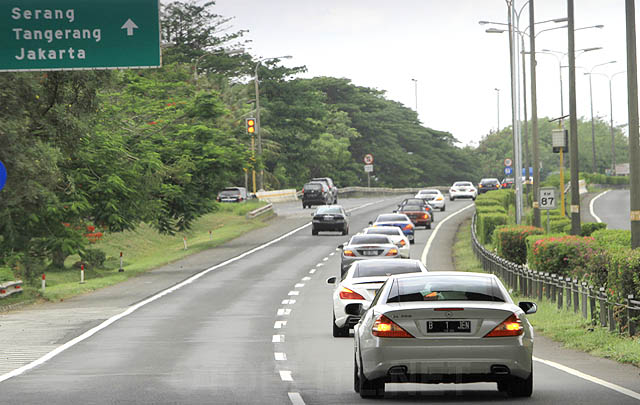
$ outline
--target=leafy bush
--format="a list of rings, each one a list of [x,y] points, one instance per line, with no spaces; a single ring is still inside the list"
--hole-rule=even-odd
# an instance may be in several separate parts
[[[580,236],[591,236],[595,231],[603,229],[606,229],[607,225],[604,223],[586,222],[588,223],[582,223],[581,225],[581,229]]]
[[[526,263],[527,253],[526,238],[531,235],[540,235],[544,233],[543,229],[530,226],[518,225],[513,226],[501,226],[495,229],[493,233],[493,240],[500,256],[510,261],[518,264],[522,264]]]
[[[485,214],[477,215],[477,232],[480,243],[485,244],[491,241],[491,237],[495,228],[501,225],[506,225],[508,218],[506,214],[500,213],[489,213]]]
[[[476,199],[476,205],[480,205],[485,204],[485,201],[494,201],[505,208],[508,212],[509,205],[515,205],[515,194],[513,190],[496,190],[479,195]]]
[[[614,185],[629,184],[629,176],[607,176],[603,174],[589,173],[581,174],[589,184],[607,184]]]
[[[102,250],[98,249],[86,249],[82,252],[80,252],[80,257],[82,262],[93,268],[97,268],[102,267],[106,259],[106,254]]]
[[[0,283],[8,281],[12,281],[15,280],[13,273],[10,268],[0,268]]]
[[[476,211],[479,215],[482,214],[498,213],[507,214],[507,212],[504,207],[503,207],[499,205],[484,205],[486,206],[482,206],[476,207]]]
[[[625,300],[630,293],[636,297],[640,297],[640,250],[627,248],[610,249],[610,264],[607,281],[607,293],[620,301]]]
[[[620,247],[627,248],[631,246],[631,232],[627,230],[601,229],[593,232],[591,236],[593,236],[598,243],[602,246],[606,248],[614,247]]]
[[[571,221],[565,217],[560,217],[556,219],[550,219],[549,228],[550,232],[553,233],[568,233],[567,229],[570,230],[571,225]],[[546,227],[546,223],[545,221],[545,225]]]

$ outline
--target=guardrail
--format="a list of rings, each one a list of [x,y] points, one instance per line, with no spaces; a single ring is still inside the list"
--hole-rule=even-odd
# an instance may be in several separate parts
[[[262,201],[266,201],[270,203],[276,202],[289,201],[297,201],[297,194],[295,189],[286,189],[284,190],[262,191],[256,192],[256,198]]]
[[[425,189],[438,189],[444,194],[448,193],[449,187],[439,186],[424,187],[414,188],[394,188],[372,187],[352,186],[350,187],[344,187],[338,189],[338,194],[341,195],[361,193],[390,194],[417,194],[418,191]],[[296,191],[296,195],[299,199],[302,195],[302,190]]]
[[[480,244],[476,236],[476,214],[472,220],[472,245],[475,255],[481,262],[484,270],[500,277],[510,289],[517,291],[523,296],[547,300],[557,304],[558,309],[565,308],[580,314],[594,325],[598,324],[604,328],[608,327],[611,332],[626,333],[632,337],[638,334],[638,327],[640,323],[640,301],[634,299],[634,295],[629,295],[624,303],[610,301],[603,287],[593,286],[579,280],[548,273],[534,271],[525,266],[508,261],[488,250]]]
[[[254,218],[264,214],[270,211],[273,211],[273,205],[274,204],[270,203],[269,204],[251,211],[246,214],[247,218]]]
[[[20,280],[16,280],[18,281],[13,281],[2,284],[0,284],[0,299],[3,298],[7,297],[15,293],[20,293],[23,291],[22,288],[22,281]]]

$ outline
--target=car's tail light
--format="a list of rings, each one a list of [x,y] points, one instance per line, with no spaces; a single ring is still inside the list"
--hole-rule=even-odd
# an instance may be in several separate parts
[[[239,201],[241,201],[239,202],[243,201],[243,198],[241,197],[239,197],[238,200]]]
[[[406,244],[407,243],[403,240],[405,239],[401,239],[399,243],[400,246],[405,246]]]
[[[353,251],[351,250],[344,250],[343,255],[346,256],[355,257],[355,255]]]
[[[404,226],[403,229],[404,230],[412,230],[414,228],[413,225],[414,224],[408,224]]]
[[[222,200],[220,199],[222,198],[218,197],[215,199],[219,202]]]
[[[345,287],[343,287],[340,292],[338,296],[342,299],[361,300],[366,299],[359,294]]]
[[[375,321],[372,328],[372,334],[377,337],[398,338],[413,338],[413,336],[387,317],[381,314]]]
[[[303,194],[305,191],[303,187],[302,192]]]
[[[398,254],[398,250],[395,248],[391,248],[387,254],[385,255],[388,256],[394,256]]]
[[[438,201],[442,201],[443,199],[443,197],[437,197],[436,200]]]
[[[429,214],[428,213],[424,213],[422,217],[424,218],[422,219],[427,219],[429,218]]]
[[[481,183],[478,187],[478,188],[482,188],[483,186]]]
[[[524,334],[524,332],[521,320],[518,318],[516,314],[511,314],[510,316],[497,326],[484,337],[495,337],[514,336],[518,336]]]

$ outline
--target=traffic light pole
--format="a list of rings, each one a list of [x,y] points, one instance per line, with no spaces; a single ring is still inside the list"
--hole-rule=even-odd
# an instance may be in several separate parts
[[[251,140],[251,149],[252,169],[252,180],[253,192],[255,195],[256,191],[256,181],[255,160],[255,136],[252,135]]]

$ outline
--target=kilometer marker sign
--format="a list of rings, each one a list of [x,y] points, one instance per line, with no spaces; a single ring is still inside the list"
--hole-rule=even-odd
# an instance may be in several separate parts
[[[17,0],[1,2],[0,9],[0,71],[34,71],[81,70],[161,67],[160,42],[159,0],[114,0],[104,1],[82,0]]]

